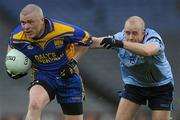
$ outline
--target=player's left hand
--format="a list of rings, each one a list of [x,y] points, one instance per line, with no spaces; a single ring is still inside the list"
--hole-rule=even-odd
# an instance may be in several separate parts
[[[101,45],[105,48],[108,49],[115,47],[123,48],[123,42],[115,39],[113,38],[104,38],[100,44]]]
[[[63,79],[67,79],[71,77],[75,74],[76,74],[75,69],[77,66],[77,61],[73,59],[71,59],[68,63],[62,66],[61,65],[60,72],[60,77]]]
[[[14,79],[18,79],[27,75],[29,73],[22,73],[16,74],[12,73],[8,70],[6,71],[8,75],[8,76]]]

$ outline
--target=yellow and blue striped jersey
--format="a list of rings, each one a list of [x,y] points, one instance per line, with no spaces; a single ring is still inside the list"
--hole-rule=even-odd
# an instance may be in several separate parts
[[[49,18],[45,18],[45,34],[44,34],[39,38],[34,39],[27,37],[25,33],[22,29],[21,25],[15,28],[15,30],[11,33],[10,37],[9,44],[11,47],[19,50],[32,60],[33,64],[33,66],[31,67],[41,70],[50,71],[54,71],[58,70],[61,66],[62,65],[66,64],[74,55],[74,44],[84,45],[85,46],[89,46],[92,42],[91,35],[86,31],[76,26],[72,25],[53,19]]]

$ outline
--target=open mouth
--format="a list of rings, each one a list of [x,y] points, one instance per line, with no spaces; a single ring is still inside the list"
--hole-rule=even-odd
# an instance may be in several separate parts
[[[32,32],[30,31],[25,31],[25,33],[30,34]]]
[[[29,36],[30,35],[32,35],[32,31],[25,31],[25,34]]]

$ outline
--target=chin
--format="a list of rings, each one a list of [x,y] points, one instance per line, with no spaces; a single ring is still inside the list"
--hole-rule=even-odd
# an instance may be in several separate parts
[[[27,35],[27,37],[32,38],[36,37],[34,36],[36,35]]]

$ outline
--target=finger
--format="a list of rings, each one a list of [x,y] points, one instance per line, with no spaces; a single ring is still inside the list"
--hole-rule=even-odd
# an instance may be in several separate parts
[[[105,44],[105,43],[104,39],[100,44],[101,45]]]
[[[110,45],[107,43],[105,43],[103,47],[105,48]]]
[[[61,76],[65,76],[65,70],[61,70],[60,73]]]
[[[109,45],[105,48],[108,49],[109,49],[113,46]]]

